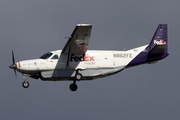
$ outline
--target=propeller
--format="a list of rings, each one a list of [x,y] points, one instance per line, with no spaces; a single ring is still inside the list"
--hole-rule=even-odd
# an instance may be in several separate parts
[[[12,51],[12,60],[13,64],[9,66],[9,68],[14,69],[15,75],[17,79],[17,75],[16,72],[17,66],[15,62],[13,49]]]

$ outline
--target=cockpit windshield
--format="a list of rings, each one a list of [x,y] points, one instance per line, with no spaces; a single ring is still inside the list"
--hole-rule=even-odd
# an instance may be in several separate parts
[[[40,59],[47,59],[51,56],[52,56],[53,53],[49,52],[45,54],[40,57]]]
[[[58,55],[54,55],[51,59],[55,59],[53,60],[58,59]]]

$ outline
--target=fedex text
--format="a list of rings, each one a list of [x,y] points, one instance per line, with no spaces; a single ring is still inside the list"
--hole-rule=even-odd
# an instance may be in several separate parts
[[[166,44],[166,41],[162,40],[157,41],[159,40],[154,40],[154,44],[160,45],[161,44]]]
[[[73,55],[75,54],[71,54],[70,62],[71,60],[71,62],[75,61],[75,62],[88,61],[95,61],[94,57],[96,56],[90,56],[89,54],[85,54],[78,56]]]

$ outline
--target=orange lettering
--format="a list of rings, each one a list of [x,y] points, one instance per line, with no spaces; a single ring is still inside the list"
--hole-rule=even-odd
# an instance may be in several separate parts
[[[95,61],[94,58],[94,56],[90,56],[90,61]]]
[[[84,59],[84,61],[95,61],[94,58],[94,56],[89,56],[89,54],[85,54]]]
[[[162,43],[166,44],[166,41],[161,40],[161,44]]]
[[[88,60],[89,56],[88,53],[87,55],[86,53],[84,57],[85,61],[90,61]]]

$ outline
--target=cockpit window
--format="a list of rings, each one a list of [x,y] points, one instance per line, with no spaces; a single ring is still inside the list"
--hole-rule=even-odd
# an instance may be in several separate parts
[[[42,59],[47,59],[51,56],[53,56],[51,55],[54,54],[49,52],[45,54],[40,57]]]
[[[54,55],[51,59],[58,59],[58,55]]]

